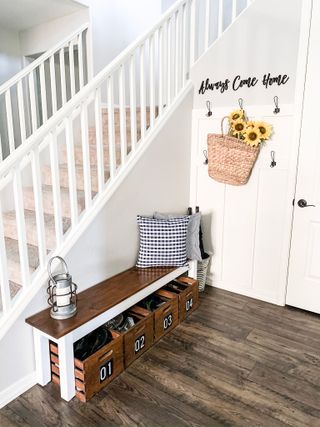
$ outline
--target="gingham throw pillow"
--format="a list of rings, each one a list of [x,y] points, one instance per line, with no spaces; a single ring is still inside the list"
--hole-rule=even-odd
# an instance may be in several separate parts
[[[136,265],[143,268],[161,266],[181,266],[185,265],[187,261],[186,248],[186,244],[187,230],[189,218],[187,217],[162,220],[152,218],[144,217],[137,215],[137,221],[139,226],[140,238],[140,246],[138,260]]]

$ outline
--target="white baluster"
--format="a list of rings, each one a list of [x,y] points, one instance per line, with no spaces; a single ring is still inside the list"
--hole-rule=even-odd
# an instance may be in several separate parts
[[[129,71],[130,75],[129,81],[130,89],[130,111],[131,133],[131,150],[134,151],[136,147],[137,137],[137,133],[136,104],[136,87],[135,58],[134,53],[130,58],[130,67]]]
[[[57,110],[57,88],[56,83],[55,64],[55,58],[53,54],[50,58],[49,63],[50,61],[50,78],[51,92],[52,110],[52,114],[56,114],[55,113]]]
[[[184,87],[188,77],[187,52],[187,44],[189,39],[188,32],[187,18],[188,16],[188,3],[185,3],[184,7],[183,8],[183,22],[182,43],[182,86]]]
[[[13,153],[15,149],[14,136],[13,119],[12,110],[12,106],[10,89],[8,89],[5,93],[6,116],[7,118],[7,129],[8,133],[9,147],[10,153]]]
[[[175,21],[174,25],[175,33],[175,67],[174,65],[175,73],[175,89],[174,93],[176,97],[180,89],[180,85],[181,77],[180,79],[181,71],[181,60],[182,56],[181,41],[181,28],[182,10],[183,9],[179,8],[175,15]]]
[[[34,133],[37,129],[37,113],[36,100],[36,96],[34,78],[34,71],[32,71],[29,75],[29,87],[30,103],[31,117],[31,121],[32,133]]]
[[[88,118],[87,105],[82,103],[81,110],[81,133],[82,147],[83,165],[84,183],[85,201],[85,205],[86,209],[89,209],[92,203],[91,184],[91,179],[90,156],[90,148],[88,138]]]
[[[125,163],[127,155],[127,149],[126,126],[126,116],[125,93],[125,69],[124,64],[121,64],[119,71],[119,100],[120,130],[120,134],[121,156],[121,162],[122,166]]]
[[[17,95],[18,101],[19,119],[20,125],[21,143],[25,142],[26,136],[26,130],[25,117],[24,98],[23,91],[22,80],[19,80],[17,84]]]
[[[26,233],[25,218],[24,214],[25,214],[23,202],[23,194],[21,178],[21,173],[19,169],[14,170],[13,191],[15,210],[17,231],[19,252],[20,265],[21,271],[21,280],[24,287],[28,286],[30,283],[30,275],[28,255],[28,251]]]
[[[166,35],[167,33],[167,76],[166,80],[167,88],[167,105],[168,107],[171,103],[171,86],[172,78],[171,80],[172,74],[171,75],[172,51],[172,39],[171,34],[172,36],[171,25],[171,20],[170,18],[167,22]]]
[[[146,78],[145,71],[145,47],[143,43],[140,47],[140,114],[141,120],[140,118],[141,132],[141,139],[144,139],[144,137],[146,129],[146,93],[145,82]]]
[[[164,80],[164,28],[161,26],[159,29],[159,97],[158,95],[159,103],[159,107],[158,105],[159,111],[159,115],[160,117],[163,111],[163,106],[164,102],[163,100]]]
[[[152,35],[149,39],[149,80],[150,88],[149,86],[150,94],[150,104],[149,106],[150,110],[149,115],[150,113],[150,128],[152,129],[154,125],[155,117],[155,80],[154,59],[154,36]]]
[[[75,76],[74,57],[74,48],[73,41],[70,41],[69,46],[69,62],[70,80],[71,92],[71,96],[72,98],[75,94]]]
[[[78,36],[78,59],[79,77],[79,82],[80,90],[84,85],[84,72],[83,53],[83,44],[82,39],[83,35],[82,31]]]
[[[66,91],[66,84],[65,67],[64,48],[62,48],[59,52],[60,70],[61,88],[62,106],[67,102]]]
[[[109,159],[110,175],[110,179],[113,179],[115,175],[116,169],[115,143],[114,115],[114,92],[113,77],[112,75],[108,77],[107,84],[107,93],[108,115],[108,128],[109,150]]]
[[[232,22],[234,21],[237,15],[237,0],[232,0]]]
[[[65,126],[66,126],[65,130],[66,140],[67,154],[68,174],[68,178],[69,194],[70,202],[71,218],[72,226],[76,225],[78,221],[78,210],[77,193],[76,174],[75,161],[74,148],[74,144],[73,125],[72,118],[68,117],[65,121]]]
[[[57,137],[55,133],[50,133],[50,157],[51,165],[52,187],[53,196],[54,218],[55,224],[56,244],[58,248],[62,242],[63,230],[62,220],[61,197],[60,186],[59,167],[58,156],[57,141]]]
[[[7,256],[5,242],[2,215],[1,198],[0,201],[0,288],[2,305],[2,309],[5,314],[9,310],[11,306],[11,301],[9,281],[8,273]]]
[[[209,45],[210,35],[210,12],[211,12],[210,8],[211,0],[206,0],[205,7],[205,20],[204,39],[204,52],[208,49]]]
[[[190,7],[190,68],[192,67],[195,62],[196,58],[196,44],[198,40],[196,40],[196,12],[197,14],[196,7],[196,0],[191,0]]]
[[[45,75],[44,64],[43,61],[40,65],[40,80],[41,100],[42,119],[42,123],[46,122],[48,118],[47,111],[47,101],[46,88]]]
[[[102,121],[101,93],[101,89],[98,88],[95,93],[95,119],[96,141],[97,163],[97,168],[98,190],[100,194],[104,187],[105,180],[104,173],[104,163],[103,144]]]
[[[218,19],[218,37],[220,37],[223,31],[223,0],[219,0]]]
[[[37,146],[32,152],[32,159],[31,157],[32,165],[33,193],[34,193],[35,209],[36,218],[37,234],[38,249],[39,253],[40,266],[43,267],[45,266],[47,254],[46,252],[45,229],[44,213],[43,206],[42,193],[41,176],[39,156],[39,151]]]
[[[3,159],[3,149],[2,144],[1,133],[0,136],[0,161],[4,160]]]

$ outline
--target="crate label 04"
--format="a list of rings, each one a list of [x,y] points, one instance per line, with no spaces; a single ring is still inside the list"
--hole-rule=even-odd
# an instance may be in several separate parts
[[[193,298],[191,298],[187,300],[186,303],[186,311],[190,311],[188,310],[192,309],[193,305]]]

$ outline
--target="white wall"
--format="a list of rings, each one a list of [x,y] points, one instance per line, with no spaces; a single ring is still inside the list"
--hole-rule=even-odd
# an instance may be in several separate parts
[[[205,116],[207,110],[193,110],[193,145],[190,205],[199,205],[203,216],[202,220],[205,250],[213,255],[208,276],[208,284],[284,306],[287,266],[289,252],[290,236],[296,165],[296,150],[293,143],[293,105],[283,105],[280,114],[274,116],[272,106],[251,106],[246,110],[251,120],[262,120],[272,124],[274,131],[272,138],[263,145],[249,181],[246,185],[234,186],[220,183],[208,176],[208,166],[204,164],[203,150],[207,150],[207,136],[211,133],[220,133],[220,120],[232,110],[232,106],[217,109],[211,119]],[[275,151],[276,167],[270,168],[272,150]]]
[[[93,45],[94,73],[98,72],[104,67],[137,37],[149,29],[157,20],[161,14],[161,0],[138,0],[134,1],[130,0],[117,0],[116,2],[112,0],[82,0],[82,4],[86,4],[90,7]]]
[[[6,29],[0,26],[0,85],[17,73],[21,69],[22,65],[22,57],[20,49],[19,34],[17,31]]]
[[[207,100],[212,102],[213,107],[233,105],[238,106],[237,98],[242,97],[246,105],[261,105],[272,103],[273,97],[277,95],[281,103],[292,103],[294,98],[295,80],[299,35],[301,0],[255,0],[234,25],[227,30],[222,39],[216,42],[207,53],[195,66],[191,74],[195,87],[194,108],[204,108]],[[219,90],[209,91],[201,95],[197,94],[202,82],[208,78],[212,82],[230,80],[229,89],[222,94]],[[262,76],[269,73],[274,76],[287,74],[290,78],[287,84],[280,86],[274,85],[267,89],[262,84]],[[260,80],[254,87],[248,88],[244,87],[235,91],[231,88],[233,80],[239,74],[243,80],[253,75]]]
[[[75,31],[82,25],[89,22],[89,10],[85,7],[84,9],[69,15],[49,21],[20,32],[19,37],[20,37],[21,51],[23,56],[30,56],[45,52],[70,34]]]
[[[66,259],[74,280],[82,290],[111,276],[135,264],[138,248],[138,231],[136,221],[136,214],[152,214],[155,210],[169,212],[169,211],[184,212],[189,202],[189,179],[190,161],[192,93],[190,93],[159,134],[137,164],[93,223],[80,239]],[[1,340],[0,357],[1,374],[0,379],[0,401],[7,396],[7,388],[26,377],[27,385],[34,369],[32,336],[31,327],[23,323],[26,317],[46,306],[46,292],[44,287],[35,300],[28,307],[6,336]],[[183,121],[185,126],[175,126]],[[23,348],[24,357],[21,357],[21,348]]]

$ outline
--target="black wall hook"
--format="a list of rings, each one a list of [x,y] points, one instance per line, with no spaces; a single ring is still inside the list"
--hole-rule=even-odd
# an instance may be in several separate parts
[[[206,115],[207,117],[211,117],[212,116],[211,105],[210,101],[206,101],[206,106],[208,111]]]
[[[204,158],[205,156],[205,161],[202,163],[205,165],[209,164],[208,163],[208,155],[207,150],[203,150]]]
[[[273,112],[275,113],[273,114],[278,114],[280,111],[279,104],[278,106],[279,102],[278,96],[274,96],[274,100],[275,108]]]

